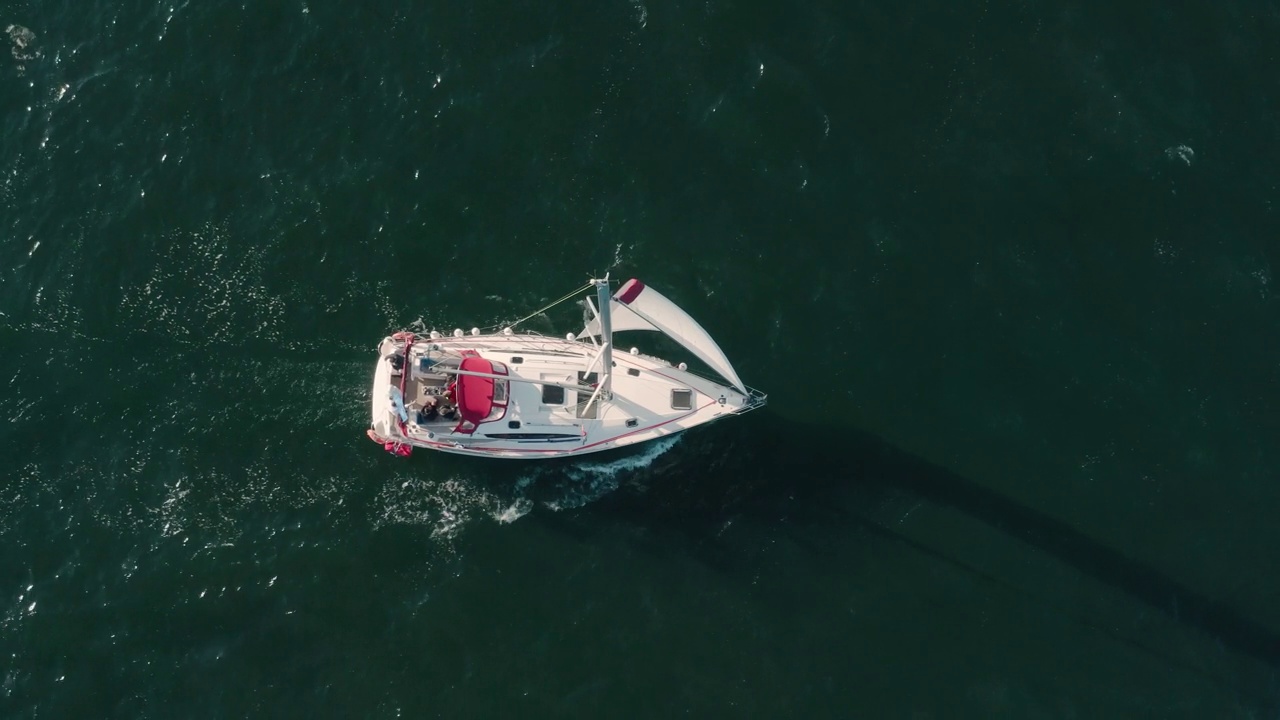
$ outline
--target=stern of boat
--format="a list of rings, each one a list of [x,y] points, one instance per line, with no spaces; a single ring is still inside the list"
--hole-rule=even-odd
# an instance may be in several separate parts
[[[379,346],[379,357],[374,374],[371,398],[371,419],[369,435],[372,440],[381,444],[393,439],[398,435],[398,429],[394,421],[391,396],[392,382],[392,368],[388,358],[400,350],[392,337],[386,337]]]

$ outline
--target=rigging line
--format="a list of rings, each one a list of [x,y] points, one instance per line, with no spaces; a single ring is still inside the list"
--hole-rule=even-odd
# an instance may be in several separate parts
[[[592,287],[592,283],[588,283],[583,286],[572,291],[561,298],[534,312],[529,315],[510,324],[508,327],[513,328],[523,322],[542,313],[584,291]]]

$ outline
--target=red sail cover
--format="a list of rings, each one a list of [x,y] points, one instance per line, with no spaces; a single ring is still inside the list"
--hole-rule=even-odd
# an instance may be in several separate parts
[[[465,375],[459,375],[457,380],[456,395],[457,403],[462,419],[474,425],[484,420],[493,409],[494,379],[490,378]],[[460,366],[461,370],[473,372],[494,373],[494,369],[490,361],[479,357],[469,356],[462,359]]]

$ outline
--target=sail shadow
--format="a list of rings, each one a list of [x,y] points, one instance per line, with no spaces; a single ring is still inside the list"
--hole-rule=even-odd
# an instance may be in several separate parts
[[[835,524],[854,527],[868,520],[848,509],[862,504],[849,501],[852,492],[871,502],[886,496],[908,494],[933,504],[949,507],[1033,548],[1163,614],[1175,622],[1216,637],[1227,650],[1256,659],[1273,668],[1280,668],[1280,635],[1277,631],[1142,561],[1094,539],[1069,524],[934,463],[901,450],[873,434],[855,429],[813,425],[785,420],[766,410],[692,435],[681,452],[670,455],[651,482],[650,491],[613,511],[655,513],[671,519],[682,518],[687,529],[700,525],[704,536],[713,535],[726,517],[741,514],[798,524]]]

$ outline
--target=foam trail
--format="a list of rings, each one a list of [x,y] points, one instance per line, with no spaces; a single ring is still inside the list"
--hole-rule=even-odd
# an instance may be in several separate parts
[[[528,514],[538,504],[553,511],[579,508],[597,500],[618,488],[624,474],[641,470],[648,467],[658,458],[675,446],[682,435],[674,435],[645,444],[643,452],[605,462],[593,461],[582,462],[566,467],[539,467],[516,480],[510,500],[502,500],[491,507],[490,516],[499,523],[508,524]]]
[[[461,478],[448,478],[442,481],[392,477],[379,495],[379,509],[373,523],[375,527],[398,524],[432,526],[432,538],[452,540],[473,517],[474,512],[487,510],[490,517],[501,524],[509,524],[528,514],[538,503],[555,512],[582,507],[616,490],[624,474],[648,468],[655,460],[675,446],[681,436],[675,435],[645,444],[643,452],[606,462],[584,462],[557,469],[542,467],[520,477],[515,483],[510,494],[497,495]]]
[[[613,477],[623,470],[635,470],[647,467],[655,460],[673,447],[680,439],[681,435],[673,435],[651,442],[642,454],[623,457],[609,462],[584,462],[567,469],[566,472],[577,479],[588,475],[599,475]]]
[[[443,481],[437,481],[414,478],[403,480],[393,478],[379,495],[380,510],[374,521],[375,528],[391,525],[423,525],[432,527],[431,537],[451,541],[471,518],[474,511],[491,504],[492,496],[483,489],[461,478],[449,478]]]
[[[501,524],[509,524],[522,517],[532,510],[533,504],[529,499],[521,497],[516,499],[510,506],[497,512],[493,513],[493,518]]]
[[[511,504],[504,508],[500,505],[492,514],[493,519],[502,524],[509,524],[532,511],[533,503],[527,496],[527,489],[535,479],[533,475],[527,475],[520,478],[515,485],[516,496]]]
[[[620,474],[626,471],[640,470],[649,466],[659,457],[671,449],[680,439],[680,434],[650,442],[642,453],[607,462],[585,462],[565,469],[565,473],[574,483],[565,487],[563,496],[545,501],[544,505],[554,511],[577,508],[592,502],[618,488]]]

